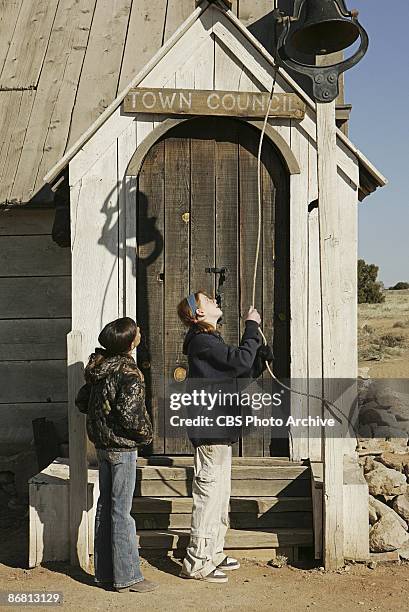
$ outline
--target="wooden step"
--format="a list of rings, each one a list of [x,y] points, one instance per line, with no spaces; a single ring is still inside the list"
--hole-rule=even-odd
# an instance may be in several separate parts
[[[305,497],[311,495],[311,486],[310,481],[306,479],[288,480],[276,480],[253,479],[249,480],[233,480],[231,492],[232,496],[267,496],[271,497],[284,496],[297,497],[295,496]],[[135,491],[136,496],[163,497],[190,497],[192,493],[192,482],[187,480],[162,481],[158,480],[143,480],[136,483]]]
[[[231,497],[230,502],[230,511],[236,513],[243,513],[262,514],[268,512],[289,512],[311,511],[312,507],[311,497],[287,497]],[[134,497],[132,508],[132,514],[135,515],[139,513],[146,514],[190,514],[192,510],[192,497]]]
[[[193,456],[173,455],[174,456],[158,455],[154,455],[150,457],[139,457],[137,461],[138,467],[151,466],[193,466],[194,459]],[[291,465],[305,465],[303,461],[290,463],[289,457],[232,457],[232,465],[258,466]]]
[[[311,529],[291,528],[292,529],[280,528],[274,529],[263,529],[245,530],[229,529],[226,535],[225,546],[226,550],[231,549],[276,548],[290,546],[311,546],[313,542],[313,534]],[[139,544],[142,549],[160,549],[173,550],[186,548],[189,541],[190,532],[189,529],[168,529],[166,530],[148,530],[139,532]]]
[[[271,480],[285,480],[306,479],[310,480],[310,468],[307,466],[295,466],[290,464],[283,466],[247,466],[233,465],[231,473],[232,480],[250,480],[254,479]],[[193,467],[189,466],[178,467],[168,466],[147,466],[143,467],[137,467],[137,481],[143,481],[158,480],[162,481],[192,480],[194,473]]]
[[[312,528],[312,512],[269,512],[260,514],[254,513],[230,513],[230,526],[235,529],[305,528]],[[154,514],[150,513],[146,514],[138,513],[134,515],[137,530],[171,529],[178,528],[190,529],[191,523],[191,513],[181,514],[166,514],[162,513]]]
[[[311,495],[311,482],[307,470],[294,479],[293,472],[294,468],[287,473],[282,467],[283,473],[276,473],[274,478],[265,479],[261,471],[253,477],[245,479],[233,478],[231,484],[231,496],[257,496],[267,497],[288,496],[293,497],[297,496],[305,497]],[[151,479],[141,478],[138,474],[138,480],[136,484],[135,493],[137,496],[162,497],[190,497],[192,493],[192,480],[189,478],[183,480],[167,478],[162,471],[162,479],[153,478]],[[173,468],[161,468],[172,470]],[[279,468],[271,468],[274,471]]]

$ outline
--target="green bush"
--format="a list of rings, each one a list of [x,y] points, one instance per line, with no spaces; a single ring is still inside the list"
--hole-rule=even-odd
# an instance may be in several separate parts
[[[361,258],[358,262],[358,303],[381,303],[385,301],[385,296],[382,292],[382,287],[380,282],[376,280],[377,278],[379,267],[372,264],[368,264]]]
[[[396,285],[389,288],[391,290],[402,290],[409,289],[409,283],[407,282],[398,282]]]

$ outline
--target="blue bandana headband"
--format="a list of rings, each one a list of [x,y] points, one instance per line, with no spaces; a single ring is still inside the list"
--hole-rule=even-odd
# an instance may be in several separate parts
[[[197,301],[196,303],[195,295],[192,293],[186,298],[192,313],[193,317],[196,317],[196,311],[198,308]]]

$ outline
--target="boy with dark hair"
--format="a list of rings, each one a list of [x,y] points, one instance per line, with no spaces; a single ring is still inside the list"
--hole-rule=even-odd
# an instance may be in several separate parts
[[[85,371],[86,384],[80,389],[76,399],[76,404],[80,411],[87,414],[87,427],[88,437],[95,444],[99,465],[99,480],[100,494],[96,510],[94,548],[95,582],[102,586],[113,586],[117,592],[129,591],[146,592],[156,589],[158,585],[143,578],[140,568],[135,522],[130,513],[135,489],[137,452],[138,447],[150,443],[152,439],[152,425],[145,406],[145,386],[144,379],[131,354],[140,341],[140,331],[136,321],[126,317],[108,323],[100,333],[98,341],[105,349],[97,348],[90,356]]]

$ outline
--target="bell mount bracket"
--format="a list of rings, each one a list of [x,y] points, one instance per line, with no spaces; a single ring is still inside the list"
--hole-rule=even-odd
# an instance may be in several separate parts
[[[325,66],[308,65],[293,59],[289,57],[286,51],[286,46],[290,32],[292,23],[299,20],[305,0],[295,0],[293,16],[288,16],[278,9],[273,10],[273,15],[277,24],[280,23],[284,26],[278,39],[275,57],[277,63],[285,69],[289,69],[305,75],[311,79],[313,86],[313,95],[316,102],[327,103],[331,102],[337,98],[339,94],[339,77],[342,73],[356,65],[365,55],[369,45],[369,38],[367,33],[358,20],[358,11],[348,11],[343,0],[335,0],[341,14],[346,17],[351,17],[352,21],[358,28],[361,40],[360,47],[351,57],[336,64]]]

